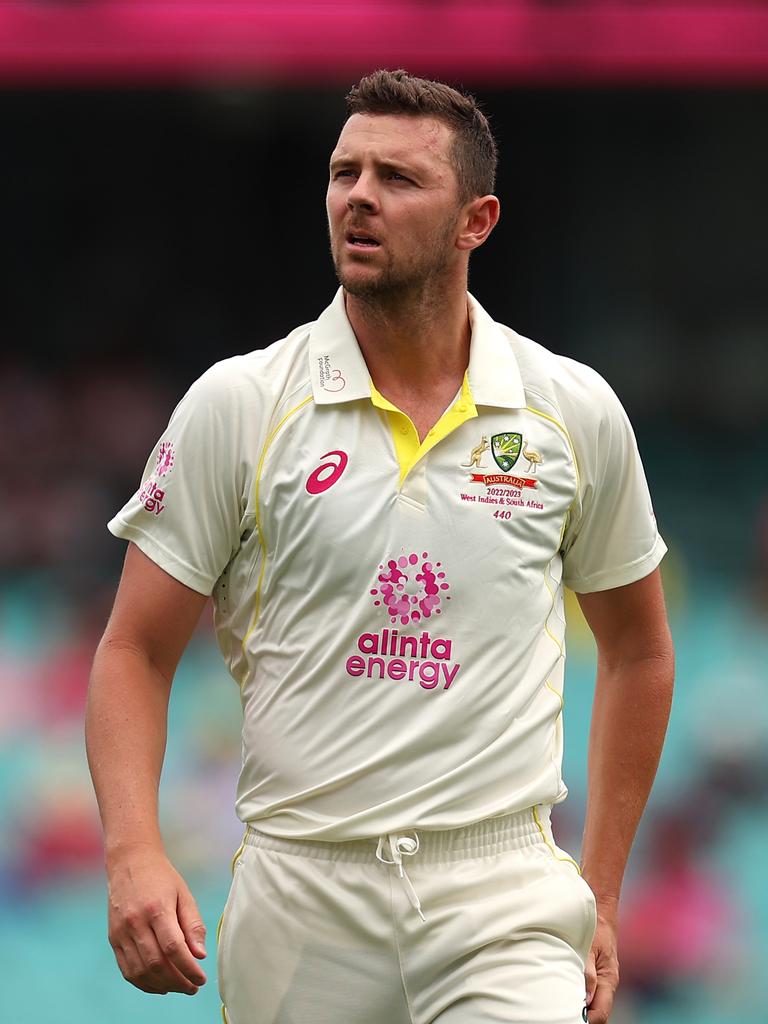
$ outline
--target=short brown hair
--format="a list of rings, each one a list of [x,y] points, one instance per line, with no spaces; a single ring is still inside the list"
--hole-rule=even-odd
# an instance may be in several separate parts
[[[347,114],[404,114],[414,116],[430,116],[447,124],[454,132],[452,149],[461,202],[493,192],[498,158],[497,146],[486,118],[472,95],[462,93],[443,83],[411,76],[404,69],[394,71],[378,70],[362,78],[350,91],[346,97]]]

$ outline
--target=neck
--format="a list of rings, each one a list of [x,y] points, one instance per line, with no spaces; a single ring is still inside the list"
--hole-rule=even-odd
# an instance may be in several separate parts
[[[412,393],[429,393],[442,385],[454,390],[458,388],[469,364],[470,332],[465,279],[462,286],[430,293],[423,290],[416,294],[364,297],[352,295],[345,291],[346,312],[376,388],[385,396],[400,395],[406,390]]]

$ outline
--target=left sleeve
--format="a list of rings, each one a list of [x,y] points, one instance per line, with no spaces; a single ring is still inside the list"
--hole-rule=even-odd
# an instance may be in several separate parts
[[[567,423],[574,448],[579,476],[578,491],[565,532],[561,549],[563,560],[563,583],[577,593],[588,593],[620,587],[644,578],[657,567],[667,550],[658,530],[645,475],[631,424],[615,393],[598,373],[579,366],[581,380],[570,390]]]

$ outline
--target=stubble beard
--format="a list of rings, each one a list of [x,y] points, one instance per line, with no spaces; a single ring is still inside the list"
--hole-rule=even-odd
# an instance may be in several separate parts
[[[442,283],[448,275],[453,238],[456,220],[447,223],[428,240],[420,251],[420,258],[403,267],[396,267],[390,254],[386,263],[378,272],[363,277],[349,271],[349,266],[343,267],[332,245],[331,253],[337,278],[345,291],[370,308],[372,312],[378,310],[383,313],[414,302],[420,305],[427,299],[440,293]]]

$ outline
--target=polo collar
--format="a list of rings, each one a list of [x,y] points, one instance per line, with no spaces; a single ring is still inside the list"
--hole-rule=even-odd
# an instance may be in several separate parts
[[[471,335],[468,375],[471,394],[475,404],[503,408],[525,408],[527,402],[519,367],[510,340],[499,325],[489,315],[471,294],[467,292]]]
[[[312,326],[309,341],[310,374],[315,404],[332,404],[371,398],[371,377],[346,313],[343,290],[339,288],[332,302]],[[525,393],[516,358],[508,338],[477,301],[468,292],[468,307],[471,329],[470,357],[468,371],[469,386],[475,404],[507,408],[517,408],[526,406]]]
[[[331,303],[312,326],[309,341],[310,373],[315,403],[320,405],[339,403],[365,398],[370,399],[370,374],[346,314],[343,290],[340,286]]]

